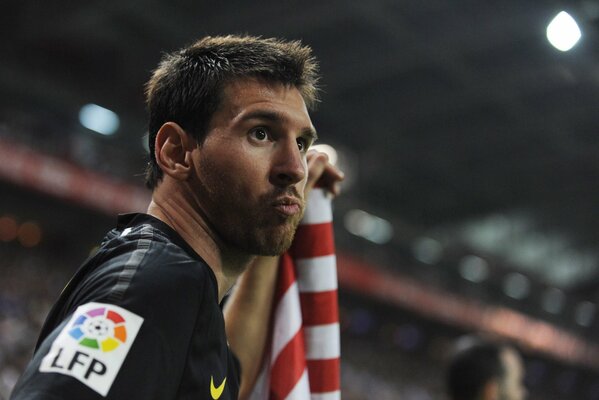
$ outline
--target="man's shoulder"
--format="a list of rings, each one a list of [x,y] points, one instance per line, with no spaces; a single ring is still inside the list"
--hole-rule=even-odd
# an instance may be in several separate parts
[[[91,258],[89,262],[101,264],[114,264],[120,268],[138,269],[143,270],[157,268],[161,272],[172,274],[190,272],[191,269],[196,273],[204,271],[208,267],[206,262],[178,238],[173,237],[172,233],[167,232],[152,224],[145,223],[119,230],[114,230],[109,233],[102,244],[95,259]]]
[[[125,229],[110,231],[98,251],[83,264],[63,292],[62,296],[70,305],[81,304],[91,301],[106,301],[115,303],[146,302],[149,297],[157,297],[173,299],[182,298],[191,299],[213,294],[216,289],[216,280],[210,268],[201,258],[190,253],[160,229],[150,224],[139,224]]]
[[[152,225],[142,224],[131,228],[109,233],[99,250],[82,265],[64,289],[49,315],[40,337],[41,341],[57,326],[82,305],[94,303],[109,304],[123,308],[145,318],[151,315],[167,315],[174,310],[179,314],[193,321],[200,305],[217,298],[217,290],[214,275],[206,263],[192,256]]]

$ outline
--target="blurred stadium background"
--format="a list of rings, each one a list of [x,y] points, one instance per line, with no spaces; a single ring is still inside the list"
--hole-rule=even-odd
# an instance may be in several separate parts
[[[118,212],[143,210],[149,195],[141,183],[146,154],[143,85],[163,52],[174,50],[205,34],[244,33],[300,39],[312,46],[322,65],[324,100],[312,118],[324,142],[337,148],[339,165],[348,173],[343,195],[335,201],[342,330],[342,382],[344,399],[391,399],[424,400],[443,398],[443,368],[452,340],[465,333],[484,332],[515,344],[524,354],[530,399],[599,399],[599,246],[599,2],[591,0],[504,0],[500,2],[464,0],[278,1],[65,1],[2,1],[0,83],[0,399],[6,398],[30,355],[43,319],[69,277],[112,225]],[[583,37],[569,52],[556,49],[547,41],[547,25],[563,9],[577,21]]]

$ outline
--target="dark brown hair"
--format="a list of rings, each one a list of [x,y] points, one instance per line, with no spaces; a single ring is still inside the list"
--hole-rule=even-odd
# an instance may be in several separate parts
[[[202,143],[213,115],[221,104],[223,87],[226,83],[236,79],[253,77],[262,79],[269,83],[279,83],[296,87],[300,92],[308,108],[313,109],[318,100],[318,67],[310,47],[302,45],[300,41],[284,41],[279,39],[228,35],[230,36],[206,37],[178,51],[165,55],[146,86],[146,99],[149,115],[148,135],[149,139],[150,159],[146,172],[146,185],[153,190],[162,178],[163,174],[156,162],[154,145],[157,132],[164,123],[171,121],[177,123],[197,140]]]

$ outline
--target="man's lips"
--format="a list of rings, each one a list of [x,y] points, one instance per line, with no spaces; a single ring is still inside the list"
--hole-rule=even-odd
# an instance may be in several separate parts
[[[286,216],[292,216],[298,214],[302,208],[300,200],[294,197],[288,196],[283,197],[279,198],[272,203],[273,207],[280,213]]]

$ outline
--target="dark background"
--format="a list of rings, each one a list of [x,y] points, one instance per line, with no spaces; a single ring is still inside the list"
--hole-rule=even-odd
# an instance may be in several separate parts
[[[348,173],[343,195],[334,203],[338,249],[392,274],[398,273],[434,288],[485,304],[506,307],[570,332],[589,343],[598,344],[599,320],[595,315],[599,284],[598,224],[599,166],[599,1],[504,0],[500,1],[439,0],[303,1],[51,1],[8,1],[3,1],[0,20],[0,137],[139,187],[146,155],[142,142],[146,129],[142,87],[164,52],[175,50],[206,34],[244,33],[299,39],[312,46],[321,66],[324,99],[312,117],[322,141],[338,148],[341,167]],[[28,315],[22,328],[35,339],[36,327],[68,276],[112,225],[113,217],[75,202],[66,202],[7,181],[0,184],[0,215],[12,215],[19,221],[35,220],[43,227],[43,239],[36,248],[25,248],[16,241],[0,243],[0,268],[3,275],[0,354],[0,385],[5,393],[24,362],[31,339],[21,344],[24,354],[9,350],[24,312]],[[373,398],[365,388],[380,388],[375,398],[429,399],[441,396],[443,357],[454,338],[473,329],[438,321],[366,294],[341,288],[345,398]],[[520,345],[527,362],[527,379],[533,399],[599,399],[599,376],[595,369]],[[584,32],[581,41],[569,52],[556,51],[545,38],[546,25],[561,9],[570,12]],[[382,244],[347,232],[348,213],[356,208],[389,221],[394,236]],[[122,123],[114,136],[101,136],[79,125],[79,107],[92,102],[117,112]],[[18,303],[44,291],[35,305]],[[405,335],[418,345],[405,347]]]

